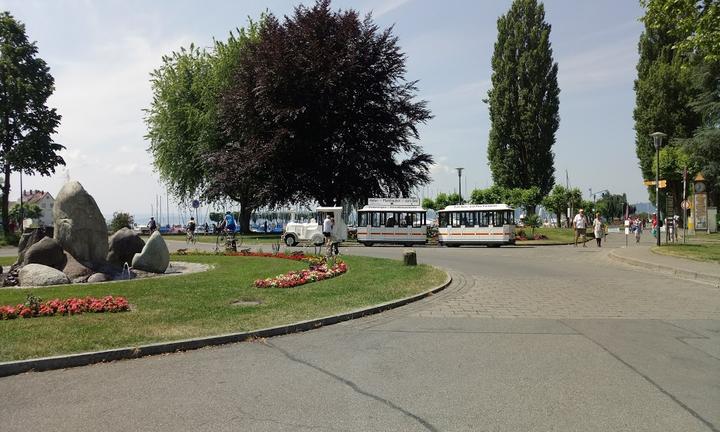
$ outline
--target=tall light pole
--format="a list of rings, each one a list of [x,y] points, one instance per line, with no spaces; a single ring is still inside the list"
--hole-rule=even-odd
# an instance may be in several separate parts
[[[461,204],[463,200],[462,201],[461,186],[461,176],[462,170],[465,168],[459,167],[458,168],[454,168],[458,171],[458,186],[459,204]]]
[[[657,233],[656,242],[657,246],[661,246],[660,233],[660,221],[661,215],[659,203],[659,192],[660,190],[659,185],[660,159],[660,155],[659,151],[662,144],[662,139],[667,136],[665,133],[659,132],[655,132],[649,135],[653,138],[654,145],[656,150],[657,163],[656,180],[656,201]]]

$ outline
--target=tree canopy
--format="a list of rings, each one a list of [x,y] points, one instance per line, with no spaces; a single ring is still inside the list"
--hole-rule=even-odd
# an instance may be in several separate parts
[[[54,80],[45,61],[37,57],[38,51],[35,43],[28,40],[24,24],[17,21],[7,12],[1,12],[0,17],[0,163],[3,169],[4,181],[2,188],[2,213],[4,230],[8,233],[8,202],[10,194],[10,176],[13,171],[21,171],[29,175],[38,174],[45,176],[53,174],[56,166],[65,164],[63,158],[57,153],[65,147],[54,142],[52,137],[60,123],[61,117],[55,109],[47,107],[47,101],[54,91]]]
[[[491,127],[488,148],[488,157],[494,183],[502,187],[526,189],[535,186],[539,188],[542,195],[547,194],[554,184],[554,154],[552,148],[555,142],[555,134],[559,126],[559,89],[557,81],[558,64],[553,61],[551,45],[549,40],[551,27],[545,20],[544,5],[534,0],[515,0],[508,12],[497,20],[498,36],[492,59],[492,86],[488,93]]]
[[[568,189],[561,185],[555,185],[551,193],[546,196],[542,199],[542,205],[549,211],[555,213],[557,226],[559,227],[561,223],[561,216],[566,213],[570,207],[577,208],[582,204],[582,193],[578,188]]]
[[[175,195],[185,199],[201,194],[209,202],[238,201],[241,208],[241,225],[245,230],[252,210],[262,207],[271,208],[294,202],[299,203],[317,202],[323,205],[362,201],[370,196],[408,196],[414,188],[429,181],[429,168],[434,160],[417,145],[418,125],[431,118],[425,102],[416,100],[416,82],[405,80],[405,58],[391,29],[380,30],[368,15],[362,20],[356,11],[332,11],[328,0],[320,0],[311,7],[300,6],[282,21],[270,14],[231,35],[227,42],[216,42],[211,52],[192,46],[164,57],[163,65],[152,74],[153,102],[147,113],[148,137],[156,168]]]
[[[405,58],[391,29],[380,30],[368,15],[362,20],[355,10],[331,11],[329,0],[319,0],[311,7],[300,6],[281,22],[270,13],[260,28],[257,48],[249,51],[247,60],[257,86],[246,86],[242,80],[249,77],[242,66],[222,98],[223,128],[234,141],[250,146],[264,163],[274,168],[275,178],[271,185],[276,196],[274,201],[316,201],[323,205],[340,204],[343,200],[360,201],[370,196],[408,196],[412,189],[429,181],[429,166],[434,162],[415,141],[419,138],[417,126],[432,117],[424,101],[416,101],[416,82],[405,80]]]
[[[540,203],[542,196],[538,187],[534,186],[526,189],[520,188],[506,188],[498,185],[494,185],[486,189],[476,189],[471,192],[471,202],[474,204],[481,204],[504,203],[514,207],[522,207],[530,214],[534,213],[536,205]]]

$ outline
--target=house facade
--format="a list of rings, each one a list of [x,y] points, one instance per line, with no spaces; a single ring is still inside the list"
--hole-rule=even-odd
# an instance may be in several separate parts
[[[42,211],[42,215],[38,221],[39,224],[45,226],[53,226],[53,213],[54,199],[52,195],[48,192],[40,190],[23,190],[22,197],[22,204],[36,204]]]

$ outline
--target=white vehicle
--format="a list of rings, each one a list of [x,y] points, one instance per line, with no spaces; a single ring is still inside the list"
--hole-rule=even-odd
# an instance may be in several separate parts
[[[358,242],[366,246],[371,246],[376,243],[391,244],[400,244],[408,246],[427,243],[427,233],[426,210],[417,205],[412,206],[396,205],[378,207],[378,206],[367,205],[358,211],[358,219],[357,236]]]
[[[347,240],[347,227],[341,216],[342,207],[317,207],[316,214],[308,223],[292,221],[286,224],[282,237],[282,241],[288,246],[294,246],[301,242],[309,242],[315,245],[324,245],[325,239],[323,232],[323,221],[328,213],[334,217],[335,222],[333,230],[332,237],[335,242],[341,242]]]
[[[483,245],[499,247],[503,244],[515,244],[515,230],[514,209],[506,204],[480,204],[478,205],[451,205],[438,212],[439,218],[438,241],[440,245],[452,246],[469,245]]]

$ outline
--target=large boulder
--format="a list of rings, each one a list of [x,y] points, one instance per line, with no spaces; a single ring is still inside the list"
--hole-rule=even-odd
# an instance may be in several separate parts
[[[164,273],[168,267],[170,262],[169,251],[164,240],[157,230],[151,236],[140,253],[134,255],[132,262],[132,268],[154,273]]]
[[[133,230],[126,228],[122,228],[110,237],[109,244],[109,251],[107,255],[107,261],[112,265],[121,268],[127,263],[132,263],[133,258],[136,253],[141,253],[146,243]]]
[[[105,263],[108,247],[107,225],[104,218],[92,196],[87,193],[78,181],[69,181],[61,189],[58,195],[53,208],[54,230],[54,237],[61,247],[83,264],[92,268],[100,267]]]
[[[29,247],[38,242],[46,236],[44,229],[40,228],[36,228],[38,229],[33,229],[23,232],[18,245],[18,258],[14,266],[20,266],[23,262],[25,253]]]
[[[48,237],[45,237],[25,250],[22,265],[24,266],[32,263],[45,265],[56,269],[61,270],[66,266],[67,259],[63,250],[56,240]]]
[[[75,283],[81,283],[87,281],[88,277],[94,273],[94,271],[76,260],[71,254],[65,253],[67,262],[65,266],[62,271],[67,277]]]
[[[39,264],[29,264],[24,266],[20,269],[18,277],[20,286],[43,286],[65,284],[69,284],[70,281],[66,275],[57,269],[47,266]]]

